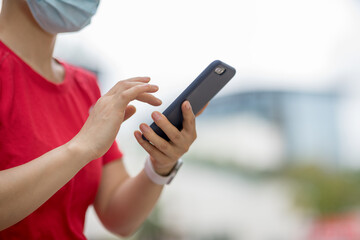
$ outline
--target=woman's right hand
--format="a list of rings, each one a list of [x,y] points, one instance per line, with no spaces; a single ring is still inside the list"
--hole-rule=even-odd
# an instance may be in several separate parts
[[[87,120],[80,131],[69,143],[72,149],[79,150],[88,157],[89,161],[99,158],[106,153],[114,141],[122,123],[124,121],[130,117],[135,113],[135,107],[128,104],[132,101],[136,100],[156,106],[161,105],[161,100],[150,94],[158,91],[158,86],[149,84],[150,78],[144,77],[138,77],[127,80],[120,81],[98,100],[91,111]]]

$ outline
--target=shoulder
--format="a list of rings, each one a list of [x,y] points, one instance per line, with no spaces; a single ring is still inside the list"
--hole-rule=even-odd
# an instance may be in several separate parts
[[[17,67],[16,59],[14,59],[10,53],[10,51],[3,45],[1,41],[0,42],[0,97],[4,95],[2,91],[4,88],[3,84],[11,82],[7,79],[10,77],[11,77],[13,72],[16,71],[16,65]]]
[[[84,82],[94,84],[98,85],[97,84],[97,77],[96,73],[86,69],[82,67],[77,66],[64,62],[62,62],[65,67],[66,71],[72,75],[76,80],[80,82]]]
[[[2,67],[5,60],[9,56],[9,52],[3,51],[0,50],[0,67]]]
[[[3,71],[9,69],[15,69],[19,64],[21,62],[19,57],[8,47],[0,40],[0,70]]]
[[[1,40],[0,43],[0,66],[2,65],[5,59],[9,56],[10,52],[10,51],[2,42]]]
[[[14,57],[13,56],[9,50],[0,44],[0,72],[2,76],[5,73],[3,72],[9,71],[12,69],[14,69],[17,64],[17,59]]]
[[[99,98],[101,94],[100,95],[100,91],[98,83],[98,79],[96,73],[86,69],[82,67],[77,66],[64,62],[60,62],[64,65],[67,77],[71,78],[71,79],[78,87],[87,92],[90,94],[95,94],[95,96],[93,97]]]

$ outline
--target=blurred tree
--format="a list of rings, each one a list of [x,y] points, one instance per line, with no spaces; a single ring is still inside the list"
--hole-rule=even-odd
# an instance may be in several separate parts
[[[356,240],[360,239],[360,220],[357,213],[360,203],[360,173],[356,170],[352,170],[336,169],[323,166],[310,165],[304,166],[294,166],[284,170],[284,176],[290,181],[295,193],[295,201],[298,206],[314,217],[314,222],[309,234],[309,240]]]

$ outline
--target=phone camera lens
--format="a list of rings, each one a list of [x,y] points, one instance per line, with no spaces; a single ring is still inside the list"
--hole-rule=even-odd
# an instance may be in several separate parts
[[[224,73],[226,69],[224,67],[220,66],[215,68],[215,73],[219,75],[223,74]]]

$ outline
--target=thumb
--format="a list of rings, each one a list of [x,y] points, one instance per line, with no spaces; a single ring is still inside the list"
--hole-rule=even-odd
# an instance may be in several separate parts
[[[124,120],[122,121],[125,121],[131,117],[136,111],[136,110],[135,106],[131,105],[128,105],[125,110]]]

